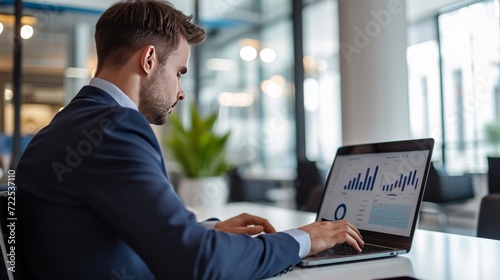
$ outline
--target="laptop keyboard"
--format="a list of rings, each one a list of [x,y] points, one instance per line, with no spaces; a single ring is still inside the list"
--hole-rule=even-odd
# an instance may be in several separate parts
[[[345,255],[360,254],[360,252],[356,251],[352,246],[346,243],[341,243],[343,244],[338,244],[331,248],[325,250],[324,253],[329,254],[333,253],[339,255]],[[381,247],[373,245],[365,244],[363,248],[361,253],[371,253],[385,251],[391,250],[391,249],[383,247]]]

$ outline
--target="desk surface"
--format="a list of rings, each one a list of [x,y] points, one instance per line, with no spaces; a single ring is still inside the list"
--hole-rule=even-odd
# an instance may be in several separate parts
[[[292,271],[282,276],[273,279],[373,279],[406,276],[410,276],[420,279],[500,279],[500,241],[429,231],[417,229],[412,248],[409,254],[400,256],[374,260],[309,268],[303,268],[297,267]],[[199,220],[214,217],[225,219],[236,215],[245,212],[267,218],[278,231],[298,227],[313,222],[316,214],[287,209],[249,203],[230,203],[223,208],[207,210],[201,212],[193,211]]]

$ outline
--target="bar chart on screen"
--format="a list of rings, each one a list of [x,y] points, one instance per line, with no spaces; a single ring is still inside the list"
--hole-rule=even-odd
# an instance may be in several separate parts
[[[382,184],[381,188],[383,192],[394,192],[398,191],[403,192],[405,191],[405,188],[410,187],[414,190],[416,190],[419,185],[419,178],[417,178],[417,170],[413,170],[408,173],[409,174],[405,174],[401,173],[398,179],[393,180],[393,178],[392,183]],[[391,179],[386,178],[382,178],[382,182],[391,181]]]
[[[361,156],[357,154],[337,156],[332,168],[320,212],[320,216],[332,220],[338,220],[347,219],[355,226],[364,230],[383,232],[405,236],[409,236],[412,225],[412,218],[416,212],[422,184],[425,180],[426,152],[419,151],[396,152],[365,154]]]
[[[358,173],[357,176],[353,177],[346,185],[345,184],[343,190],[362,190],[373,191],[378,172],[379,166],[377,166],[373,169],[373,173],[370,177],[370,169],[372,168],[367,168],[365,173],[362,177],[362,173]]]

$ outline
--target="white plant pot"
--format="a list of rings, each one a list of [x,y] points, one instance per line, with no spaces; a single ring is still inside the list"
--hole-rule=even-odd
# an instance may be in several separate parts
[[[223,175],[218,177],[190,178],[182,178],[179,184],[178,193],[181,198],[188,207],[198,210],[221,207],[227,203],[229,193],[227,180]]]

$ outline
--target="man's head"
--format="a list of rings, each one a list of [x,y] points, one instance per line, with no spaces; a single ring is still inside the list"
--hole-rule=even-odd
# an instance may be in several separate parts
[[[101,16],[96,25],[95,39],[96,43],[98,61],[97,72],[104,65],[118,68],[126,63],[126,58],[130,57],[132,53],[149,45],[155,46],[160,62],[164,62],[171,52],[175,50],[179,47],[182,38],[186,39],[189,44],[194,44],[203,41],[205,37],[205,33],[203,29],[191,22],[192,17],[184,15],[181,11],[175,9],[171,3],[163,1],[147,0],[129,0],[115,3]]]
[[[95,37],[98,62],[96,76],[105,69],[118,71],[125,66],[132,67],[131,71],[137,71],[144,75],[145,79],[141,80],[139,96],[137,101],[139,109],[146,117],[151,124],[164,124],[176,101],[184,98],[184,93],[180,84],[180,75],[187,71],[187,61],[189,57],[189,44],[194,44],[203,41],[205,37],[205,31],[192,22],[192,18],[175,9],[172,4],[164,1],[146,0],[130,0],[115,3],[101,16],[96,25]],[[130,64],[130,59],[137,59]]]

